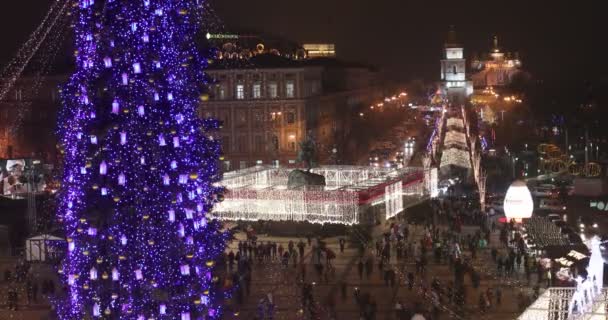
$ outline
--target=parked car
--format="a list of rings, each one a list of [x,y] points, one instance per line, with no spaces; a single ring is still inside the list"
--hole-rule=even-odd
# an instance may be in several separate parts
[[[556,199],[541,199],[540,203],[539,208],[544,210],[559,211],[565,211],[567,208],[565,204],[560,201]]]

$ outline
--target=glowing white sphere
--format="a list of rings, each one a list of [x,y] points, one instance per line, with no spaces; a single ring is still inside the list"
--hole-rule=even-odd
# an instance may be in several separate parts
[[[530,218],[533,212],[534,206],[531,194],[525,182],[521,180],[517,180],[512,183],[507,192],[504,201],[504,209],[505,215],[508,220],[514,219],[519,222],[525,218]]]

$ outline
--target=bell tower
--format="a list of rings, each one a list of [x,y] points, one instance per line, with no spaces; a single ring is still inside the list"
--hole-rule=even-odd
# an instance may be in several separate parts
[[[455,105],[462,105],[466,102],[466,98],[472,93],[472,84],[466,80],[466,61],[464,58],[463,46],[458,42],[455,30],[451,25],[444,48],[444,55],[441,61],[441,79],[442,89],[445,93],[451,103]]]

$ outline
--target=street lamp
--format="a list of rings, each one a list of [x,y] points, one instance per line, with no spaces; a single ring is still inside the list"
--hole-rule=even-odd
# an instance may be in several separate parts
[[[337,155],[337,151],[338,151],[336,147],[334,146],[331,151],[334,159],[334,163],[336,166],[338,162]]]

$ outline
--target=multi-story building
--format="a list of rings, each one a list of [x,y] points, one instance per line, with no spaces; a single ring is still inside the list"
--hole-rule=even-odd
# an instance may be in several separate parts
[[[368,104],[379,96],[373,88],[373,84],[375,72],[368,67],[359,65],[342,63],[333,59],[290,60],[274,55],[259,55],[240,63],[233,61],[218,61],[207,73],[216,81],[210,88],[210,100],[201,103],[200,112],[201,117],[214,117],[223,121],[222,137],[225,170],[239,169],[258,164],[295,164],[300,142],[311,136],[316,142],[320,161],[327,160],[334,148],[340,149],[340,139],[348,130],[352,111],[359,106]]]
[[[514,77],[522,72],[520,69],[522,65],[518,53],[513,54],[502,52],[498,44],[498,40],[497,36],[494,36],[493,41],[493,47],[489,53],[484,55],[481,57],[475,56],[471,62],[471,68],[473,71],[472,78],[474,87],[484,89],[487,87],[502,87],[510,84]]]
[[[19,79],[5,97],[0,102],[0,158],[10,159],[21,158],[34,158],[50,162],[55,162],[56,141],[55,137],[56,115],[59,104],[59,87],[67,78],[63,76],[52,76],[48,77],[23,77]]]

